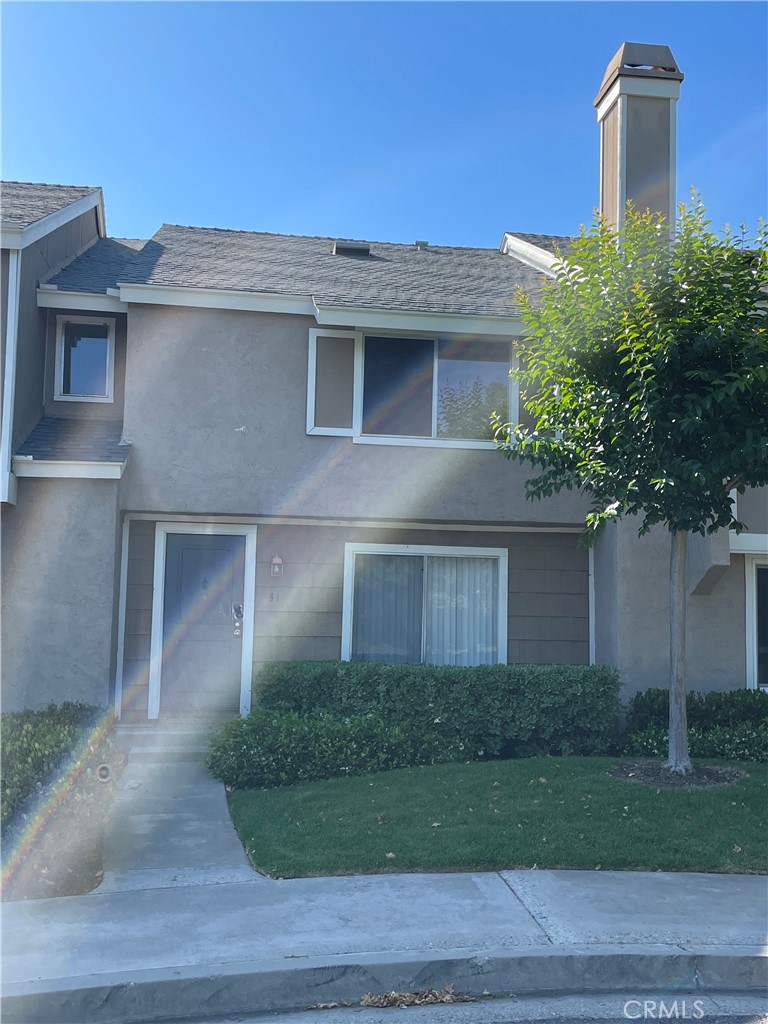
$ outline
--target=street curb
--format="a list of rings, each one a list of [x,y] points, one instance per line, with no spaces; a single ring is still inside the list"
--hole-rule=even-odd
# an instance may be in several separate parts
[[[192,966],[10,984],[5,986],[1,1018],[8,1024],[140,1024],[193,1016],[301,1011],[323,1003],[347,1000],[357,1005],[365,992],[410,991],[453,984],[456,991],[479,997],[488,993],[496,997],[625,994],[721,993],[762,994],[768,985],[768,955],[759,947],[710,947],[650,946],[642,947],[548,946],[515,950],[490,950],[470,957],[467,950],[439,951],[427,958],[424,951],[303,958],[293,967],[285,959],[217,965]]]

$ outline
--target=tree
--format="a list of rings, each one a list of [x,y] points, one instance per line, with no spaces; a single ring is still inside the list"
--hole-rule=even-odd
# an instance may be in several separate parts
[[[519,346],[521,391],[533,428],[495,421],[497,446],[506,457],[539,469],[525,484],[528,498],[541,498],[564,489],[580,489],[592,498],[583,541],[590,546],[605,523],[625,515],[641,516],[640,535],[663,523],[671,533],[670,586],[670,703],[668,768],[678,773],[689,771],[685,692],[686,563],[688,534],[744,529],[734,516],[730,491],[768,485],[768,231],[761,221],[756,239],[711,232],[702,203],[695,194],[689,205],[682,205],[673,236],[663,218],[629,208],[623,229],[617,233],[600,217],[574,243],[537,299],[519,296],[526,333]]]

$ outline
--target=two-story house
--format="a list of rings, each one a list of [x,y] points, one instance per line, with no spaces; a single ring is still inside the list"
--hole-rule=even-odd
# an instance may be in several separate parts
[[[113,707],[124,720],[141,722],[188,712],[248,712],[254,674],[267,659],[352,659],[468,665],[489,662],[617,664],[628,692],[667,681],[669,535],[660,529],[641,539],[631,518],[604,533],[593,553],[578,545],[588,501],[569,492],[535,504],[524,499],[525,468],[503,462],[490,439],[488,415],[523,416],[511,370],[513,340],[522,330],[515,293],[536,294],[568,239],[506,233],[499,247],[483,249],[294,236],[165,225],[146,242],[107,237],[101,189],[7,183],[2,192],[3,405],[2,438],[3,702],[7,709],[75,698]],[[738,498],[747,533],[695,541],[689,573],[689,684],[700,689],[768,685],[768,497],[758,490]],[[675,111],[682,76],[668,48],[624,44],[610,65],[596,101],[601,138],[601,208],[618,219],[627,199],[674,215]]]

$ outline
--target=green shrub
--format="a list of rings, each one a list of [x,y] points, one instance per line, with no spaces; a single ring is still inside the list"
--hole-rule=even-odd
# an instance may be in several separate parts
[[[768,762],[768,726],[765,722],[757,726],[742,722],[735,725],[715,726],[705,731],[696,725],[689,727],[688,734],[690,754],[695,758],[716,758],[763,763]],[[657,725],[649,725],[645,730],[633,733],[629,736],[625,749],[627,755],[647,757],[666,757],[668,752],[668,730]]]
[[[11,712],[0,715],[0,756],[2,760],[2,780],[0,784],[0,821],[3,825],[30,798],[40,792],[65,759],[75,750],[89,726],[93,724],[100,712],[97,708],[81,703],[66,702],[60,706],[52,705],[43,710]]]
[[[330,717],[304,717],[289,711],[258,709],[245,718],[227,723],[212,740],[207,764],[213,775],[234,788],[268,788],[347,775],[357,775],[391,769],[459,760],[463,752],[461,743],[410,725],[388,725],[381,719],[371,715],[337,719]]]
[[[601,754],[607,752],[613,739],[618,711],[619,678],[615,669],[604,666],[483,665],[472,667],[388,664],[358,661],[325,661],[321,662],[273,662],[263,667],[257,682],[263,708],[290,711],[309,717],[328,715],[338,718],[374,713],[390,725],[408,724],[465,742],[467,756],[525,756],[541,754]]]
[[[755,729],[768,723],[768,695],[759,690],[742,689],[728,692],[688,693],[686,702],[688,725],[704,733],[719,727],[735,728],[746,726]],[[629,702],[626,726],[627,734],[643,733],[650,727],[664,730],[668,727],[669,693],[667,689],[650,689],[643,693],[638,693]]]

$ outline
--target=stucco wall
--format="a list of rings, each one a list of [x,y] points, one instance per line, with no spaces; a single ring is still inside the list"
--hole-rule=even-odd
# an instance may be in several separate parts
[[[670,534],[661,527],[642,538],[637,537],[637,520],[629,519],[617,526],[618,560],[617,625],[618,637],[618,666],[622,676],[625,696],[652,686],[667,687],[669,678],[669,574]],[[687,653],[686,672],[688,689],[704,691],[714,689],[726,690],[744,688],[746,678],[745,595],[744,561],[742,556],[732,554],[730,566],[708,595],[689,595],[687,610]]]
[[[125,507],[130,510],[251,514],[276,514],[525,523],[580,523],[586,504],[571,493],[543,502],[525,502],[523,483],[529,471],[506,463],[496,452],[355,444],[348,438],[305,435],[308,338],[313,322],[305,317],[168,307],[138,306],[129,310],[125,434],[134,447],[124,481]]]
[[[98,233],[95,210],[90,210],[23,249],[21,263],[16,390],[14,410],[14,448],[25,439],[43,412],[43,388],[46,348],[46,310],[38,308],[36,295],[38,284],[72,259],[80,251],[96,238]]]
[[[80,700],[103,706],[108,704],[113,617],[113,577],[115,570],[115,534],[117,514],[117,489],[115,481],[20,479],[16,506],[2,506],[2,642],[2,708],[40,707],[65,700]]]

